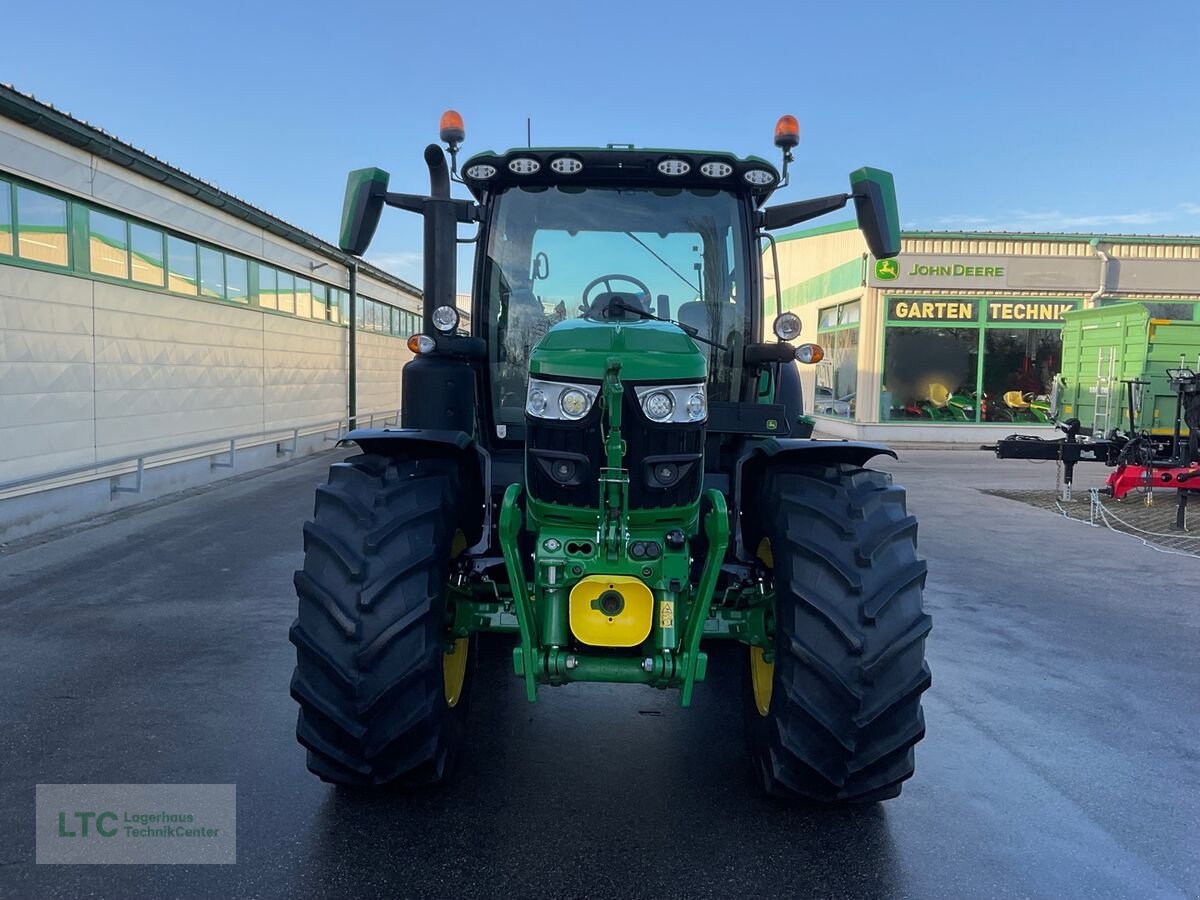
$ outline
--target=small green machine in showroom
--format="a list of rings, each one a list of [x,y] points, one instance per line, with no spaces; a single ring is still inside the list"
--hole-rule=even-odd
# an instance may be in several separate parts
[[[366,252],[385,204],[424,216],[424,332],[409,340],[415,356],[403,369],[401,426],[348,433],[362,452],[332,466],[304,531],[304,565],[295,575],[300,612],[290,632],[298,660],[290,691],[300,706],[297,733],[313,773],[335,784],[421,786],[446,780],[468,736],[468,712],[480,633],[508,635],[514,669],[530,702],[548,687],[583,682],[624,683],[677,691],[684,707],[707,674],[708,650],[722,642],[739,655],[750,761],[769,794],[798,801],[865,802],[895,797],[914,769],[914,747],[925,733],[920,697],[931,681],[923,648],[931,623],[921,604],[926,568],[916,551],[917,524],[890,475],[866,467],[874,456],[896,455],[880,444],[812,440],[796,365],[821,361],[821,347],[799,343],[800,320],[763,295],[760,244],[771,232],[853,204],[872,254],[889,259],[899,252],[898,213],[891,174],[870,167],[854,171],[846,193],[766,207],[769,196],[786,182],[799,125],[786,115],[775,129],[784,165],[725,153],[632,148],[528,148],[476,154],[458,166],[463,120],[451,111],[442,118],[442,141],[424,150],[431,183],[429,195],[392,193],[382,169],[350,173],[339,244],[352,255]],[[455,283],[458,242],[476,242],[470,334],[460,329]],[[451,180],[464,184],[472,199],[451,197]]]

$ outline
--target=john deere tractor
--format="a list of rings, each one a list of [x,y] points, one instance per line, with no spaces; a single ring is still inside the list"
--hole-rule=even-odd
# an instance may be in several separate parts
[[[424,150],[431,183],[428,196],[388,192],[388,173],[374,167],[349,174],[339,243],[352,256],[365,253],[385,204],[424,215],[424,323],[403,373],[400,427],[355,430],[345,437],[362,452],[332,466],[304,532],[305,563],[295,576],[300,612],[290,634],[299,658],[290,690],[300,706],[297,733],[312,772],[336,785],[418,787],[446,780],[464,743],[478,640],[484,631],[508,637],[514,671],[531,703],[546,689],[581,682],[612,682],[675,691],[686,707],[717,643],[740,655],[750,760],[766,791],[781,798],[862,803],[894,797],[914,771],[914,746],[925,733],[920,697],[931,682],[923,651],[931,620],[921,607],[926,568],[916,551],[917,524],[889,475],[866,467],[873,457],[896,455],[880,444],[815,440],[803,409],[798,365],[820,361],[820,347],[795,343],[802,325],[773,292],[768,316],[761,259],[770,233],[852,204],[873,256],[890,259],[900,251],[897,212],[891,174],[867,167],[851,173],[849,192],[767,207],[766,201],[786,177],[799,129],[789,116],[775,130],[784,165],[727,153],[635,148],[526,148],[477,154],[458,166],[462,118],[443,116],[442,141]],[[460,328],[455,279],[459,225],[477,225],[470,333]],[[463,184],[471,199],[451,197],[451,180]]]

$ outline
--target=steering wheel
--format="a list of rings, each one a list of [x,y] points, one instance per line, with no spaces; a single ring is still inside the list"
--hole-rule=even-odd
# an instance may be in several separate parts
[[[610,281],[617,280],[624,281],[634,285],[640,289],[648,304],[650,300],[651,292],[647,285],[636,277],[621,273],[610,273],[595,278],[584,287],[582,294],[582,306],[585,318],[590,318],[594,316],[603,314],[606,308],[593,308],[594,301],[589,301],[589,297],[595,287],[601,284],[605,286],[607,293],[613,293]]]

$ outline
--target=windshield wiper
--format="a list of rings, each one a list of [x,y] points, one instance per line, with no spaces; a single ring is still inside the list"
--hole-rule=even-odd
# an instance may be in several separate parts
[[[700,336],[698,328],[669,319],[661,318],[637,307],[627,305],[624,301],[618,298],[614,298],[609,301],[608,310],[614,308],[637,315],[643,318],[656,321],[675,325],[695,340],[699,341],[724,351],[728,348],[722,344]]]
[[[623,233],[645,249],[661,263],[683,281],[691,290],[695,291],[698,296],[701,292],[699,287],[693,284],[681,273],[676,269],[648,245],[634,234],[631,232],[627,231]]]

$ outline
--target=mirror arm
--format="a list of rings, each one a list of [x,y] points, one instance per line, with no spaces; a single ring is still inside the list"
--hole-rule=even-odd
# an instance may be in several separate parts
[[[384,195],[384,203],[389,206],[424,215],[426,204],[433,201],[452,204],[455,208],[456,218],[459,223],[468,224],[480,221],[479,209],[478,205],[471,201],[451,198],[437,198],[420,195],[389,192]]]
[[[851,198],[851,194],[843,193],[769,207],[758,213],[758,225],[765,230],[772,230],[797,224],[843,208]]]

